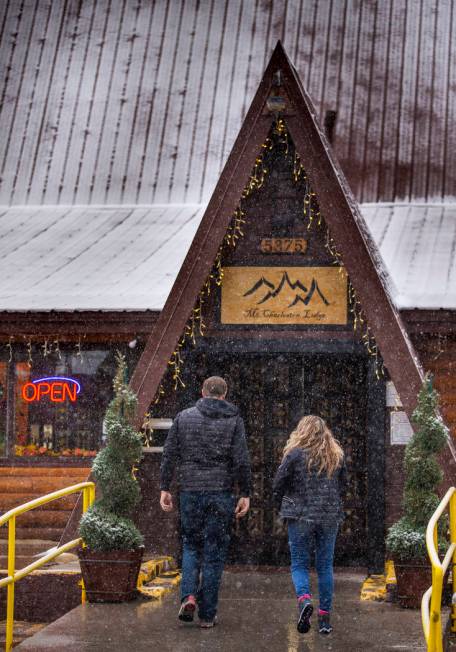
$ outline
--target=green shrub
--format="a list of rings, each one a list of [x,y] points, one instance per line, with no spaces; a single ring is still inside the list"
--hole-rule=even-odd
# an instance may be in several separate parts
[[[107,409],[105,420],[107,435],[107,446],[96,455],[92,468],[93,475],[101,492],[101,496],[81,518],[79,532],[87,546],[93,550],[102,551],[134,549],[142,545],[143,539],[130,517],[140,498],[139,486],[134,474],[134,468],[141,458],[142,450],[141,435],[135,431],[131,423],[134,415],[137,400],[135,395],[126,384],[126,364],[124,356],[117,353],[117,371],[113,382],[114,390],[114,397]]]
[[[418,396],[418,404],[411,418],[417,427],[411,440],[406,447],[404,462],[405,476],[404,499],[404,516],[389,529],[386,541],[387,550],[400,560],[415,559],[428,559],[425,538],[427,525],[439,502],[437,488],[442,479],[443,475],[437,460],[437,455],[446,445],[448,431],[441,418],[437,415],[438,401],[438,394],[432,387],[430,380],[427,376]],[[442,520],[439,529],[441,535],[445,535],[446,527],[445,521]],[[440,548],[445,549],[445,542],[441,542]]]
[[[81,522],[80,532],[89,548],[95,551],[128,550],[135,549],[142,545],[143,539],[139,531],[131,520],[123,517],[118,516],[97,506],[94,506],[86,512]]]
[[[403,518],[398,521],[389,529],[386,541],[386,545],[390,552],[394,553],[394,556],[402,561],[414,559],[423,559],[427,558],[427,552],[425,538],[425,534],[426,528],[414,526],[408,523],[407,519]]]

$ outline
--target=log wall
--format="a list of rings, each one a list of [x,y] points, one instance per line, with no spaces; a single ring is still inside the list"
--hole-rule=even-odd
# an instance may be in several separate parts
[[[456,333],[431,333],[412,333],[413,342],[425,371],[431,372],[434,378],[434,386],[439,393],[442,416],[451,431],[453,438],[456,438]],[[402,497],[404,481],[403,462],[405,446],[390,445],[390,434],[388,425],[386,435],[386,461],[386,527],[390,525],[402,515]],[[442,456],[442,461],[446,471],[446,479],[441,492],[442,494],[447,485],[455,482],[454,466],[451,462],[451,455],[447,448]]]

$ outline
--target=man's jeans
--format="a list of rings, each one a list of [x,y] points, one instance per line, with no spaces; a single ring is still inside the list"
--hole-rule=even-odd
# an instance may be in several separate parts
[[[291,574],[297,597],[307,594],[311,594],[309,573],[312,548],[315,540],[315,564],[318,577],[318,582],[320,605],[320,610],[331,611],[333,591],[333,565],[334,551],[338,528],[338,524],[327,525],[311,523],[289,519],[288,524],[288,535],[291,558]]]
[[[219,589],[229,542],[234,511],[235,500],[231,492],[212,492],[186,491],[180,493],[181,528],[183,539],[183,549],[181,595],[182,600],[189,595],[196,596],[199,608],[198,615],[203,620],[212,621],[216,615]]]

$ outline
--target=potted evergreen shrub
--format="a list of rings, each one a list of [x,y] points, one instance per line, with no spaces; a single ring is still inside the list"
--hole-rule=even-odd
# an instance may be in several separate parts
[[[438,404],[438,394],[432,387],[431,380],[427,376],[419,393],[417,406],[412,416],[412,420],[416,425],[415,433],[406,447],[404,460],[405,478],[404,494],[403,498],[404,516],[389,529],[386,541],[386,546],[394,561],[397,581],[397,591],[400,604],[405,607],[419,608],[422,596],[432,583],[431,567],[426,546],[426,528],[430,518],[440,502],[436,489],[444,477],[436,457],[445,446],[447,439],[447,429],[437,412]],[[445,533],[443,523],[441,535]]]
[[[78,551],[87,598],[91,602],[120,602],[134,598],[136,594],[136,584],[144,548],[142,536],[130,517],[140,498],[139,486],[134,474],[134,469],[142,455],[142,438],[132,425],[137,398],[126,384],[126,364],[124,356],[118,352],[116,374],[113,382],[114,396],[107,410],[105,420],[107,435],[107,445],[95,457],[92,468],[92,473],[101,495],[81,518],[79,532],[85,545]]]

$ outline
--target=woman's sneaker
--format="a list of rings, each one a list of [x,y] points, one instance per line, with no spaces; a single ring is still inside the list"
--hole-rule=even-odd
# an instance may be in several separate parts
[[[178,617],[181,621],[188,622],[192,622],[194,618],[194,614],[196,609],[196,598],[192,595],[188,595],[182,602],[179,610]]]
[[[311,626],[310,621],[311,616],[313,612],[313,607],[312,603],[310,599],[303,599],[298,604],[298,614],[297,629],[299,633],[307,633],[310,629]]]
[[[329,613],[327,614],[319,614],[318,617],[318,621],[319,633],[322,634],[326,635],[331,633],[332,631],[332,627],[330,623],[330,617]]]

